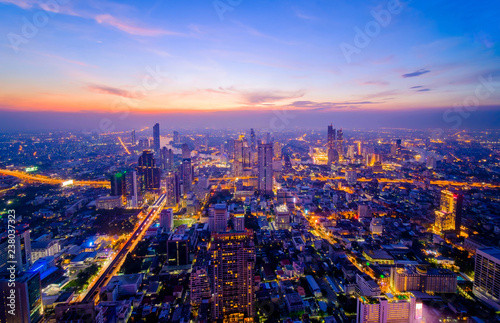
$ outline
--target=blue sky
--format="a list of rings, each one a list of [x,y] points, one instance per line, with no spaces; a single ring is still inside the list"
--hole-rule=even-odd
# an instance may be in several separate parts
[[[394,1],[349,0],[343,1],[260,1],[256,0],[184,1],[90,1],[68,0],[35,1],[31,0],[0,0],[0,62],[0,110],[82,112],[116,112],[116,105],[126,105],[133,113],[193,113],[217,111],[265,111],[284,108],[299,112],[330,113],[338,111],[432,109],[442,109],[462,104],[481,84],[480,77],[491,80],[493,91],[486,89],[478,101],[480,107],[497,108],[500,97],[499,23],[500,5],[497,1]],[[34,33],[27,25],[35,22],[39,25]],[[346,56],[341,48],[353,48],[352,54]],[[356,37],[364,38],[364,46],[357,46]],[[385,20],[377,23],[373,13],[381,15]]]

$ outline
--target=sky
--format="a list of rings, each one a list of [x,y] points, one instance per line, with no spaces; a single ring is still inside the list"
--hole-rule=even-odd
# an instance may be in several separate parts
[[[394,127],[400,122],[411,126],[413,120],[419,119],[418,126],[425,126],[428,120],[409,116],[433,116],[444,127],[463,127],[475,120],[474,125],[482,126],[478,117],[490,113],[484,124],[495,126],[500,108],[500,2],[490,0],[466,1],[296,0],[178,0],[130,1],[86,0],[0,0],[0,127],[5,128],[41,127],[45,125],[91,128],[111,128],[101,124],[110,121],[116,128],[133,126],[135,119],[146,122],[160,118],[170,126],[209,123],[209,126],[246,125],[249,121],[269,127],[277,117],[282,124],[294,125],[336,122],[348,124],[370,125],[376,116],[392,116]],[[283,113],[295,116],[283,120]]]

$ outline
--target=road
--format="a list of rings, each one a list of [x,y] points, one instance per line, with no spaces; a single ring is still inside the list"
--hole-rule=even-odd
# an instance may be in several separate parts
[[[69,180],[53,178],[47,176],[30,174],[24,172],[2,169],[0,169],[0,174],[12,176],[16,177],[24,181],[31,182],[38,182],[48,184],[61,185]],[[73,181],[72,185],[80,186],[84,186],[103,187],[110,188],[111,186],[110,181]]]
[[[149,210],[143,221],[140,224],[133,232],[127,241],[115,255],[115,256],[104,271],[102,271],[100,276],[94,281],[93,285],[89,286],[87,293],[83,297],[82,302],[88,302],[96,299],[99,294],[101,288],[106,285],[109,281],[118,271],[125,260],[127,255],[130,251],[134,250],[138,242],[141,241],[149,227],[155,220],[162,209],[166,202],[166,194],[162,194],[155,203]],[[81,299],[80,296],[77,301]]]

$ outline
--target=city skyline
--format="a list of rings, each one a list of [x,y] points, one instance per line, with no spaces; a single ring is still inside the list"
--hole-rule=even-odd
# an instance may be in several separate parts
[[[456,117],[485,113],[498,119],[500,96],[498,80],[500,73],[498,44],[499,26],[493,23],[500,10],[498,5],[483,0],[472,5],[464,1],[442,2],[436,7],[410,1],[386,1],[298,3],[235,1],[231,5],[224,1],[173,3],[159,1],[137,4],[130,2],[90,2],[53,0],[52,6],[29,0],[18,1],[2,0],[0,6],[5,17],[0,27],[5,36],[0,58],[8,62],[0,79],[0,113],[7,121],[4,126],[22,125],[23,111],[45,117],[49,126],[51,117],[63,125],[97,113],[96,120],[82,126],[90,128],[113,112],[116,126],[125,128],[125,114],[142,118],[157,114],[176,119],[203,119],[213,113],[230,113],[233,118],[258,113],[262,119],[276,110],[299,116],[310,115],[310,124],[326,118],[351,118],[358,115],[361,123],[369,121],[371,115],[398,115],[400,119],[412,119],[404,114],[437,115],[434,122],[450,127],[457,125]],[[467,121],[470,127],[480,127],[482,122]],[[446,110],[454,108],[452,112],[443,117]],[[414,122],[417,128],[426,124]]]

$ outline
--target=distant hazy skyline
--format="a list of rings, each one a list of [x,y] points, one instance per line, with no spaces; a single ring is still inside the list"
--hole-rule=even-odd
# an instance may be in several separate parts
[[[208,122],[219,128],[230,122],[245,125],[245,121],[230,118],[245,118],[252,123],[266,128],[275,111],[287,111],[295,116],[286,126],[314,125],[323,122],[338,121],[348,127],[356,121],[362,126],[397,126],[397,117],[407,126],[426,127],[491,127],[499,125],[500,97],[500,3],[496,1],[401,1],[351,0],[291,1],[223,0],[161,1],[0,0],[0,33],[2,37],[0,52],[0,124],[4,129],[49,128],[71,124],[81,128],[99,128],[95,124],[108,117],[116,128],[123,128],[161,116],[160,123],[173,128],[169,121],[195,122],[181,126],[189,127]],[[25,119],[27,111],[36,112]]]

